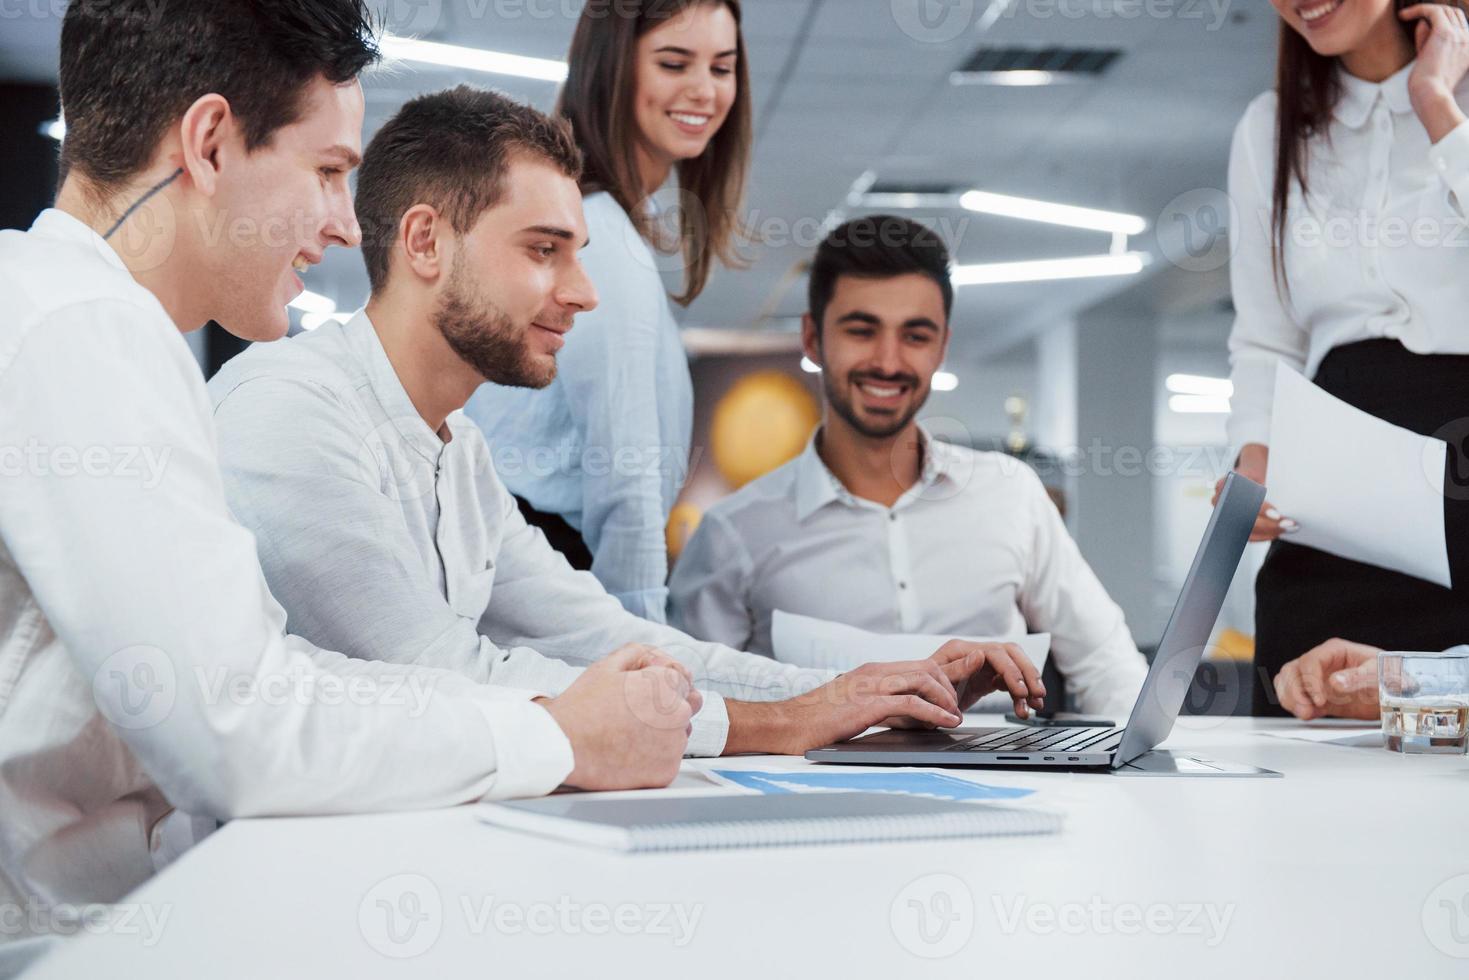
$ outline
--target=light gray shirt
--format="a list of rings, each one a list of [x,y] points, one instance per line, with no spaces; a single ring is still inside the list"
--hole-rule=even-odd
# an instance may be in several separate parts
[[[851,495],[821,461],[813,438],[801,455],[710,508],[676,564],[671,582],[673,619],[693,635],[771,653],[771,620],[777,609],[879,632],[1015,638],[1029,632],[1050,632],[1053,656],[1083,712],[1127,716],[1147,671],[1122,614],[1084,560],[1035,472],[1023,462],[1000,453],[978,452],[934,440],[925,433],[921,478],[890,508]]]
[[[591,242],[578,256],[600,297],[597,309],[579,315],[558,358],[558,377],[542,391],[485,384],[466,407],[466,414],[480,426],[492,448],[496,469],[505,484],[539,511],[559,515],[580,532],[593,556],[592,572],[629,611],[660,623],[666,621],[668,563],[665,532],[669,514],[688,475],[694,404],[691,373],[671,306],[652,251],[614,197],[604,192],[589,195],[583,204]]]
[[[801,670],[683,634],[628,613],[589,573],[575,571],[525,519],[497,475],[481,432],[461,411],[448,416],[446,442],[423,421],[403,388],[365,311],[344,325],[330,324],[288,340],[255,346],[229,363],[210,383],[230,508],[255,533],[266,579],[287,610],[289,629],[320,643],[334,642],[367,659],[449,668],[481,682],[560,693],[588,665],[631,641],[657,646],[688,665],[707,695],[695,720],[688,752],[713,756],[723,751],[729,723],[723,695],[754,701],[778,700],[800,694],[831,679],[830,672]]]

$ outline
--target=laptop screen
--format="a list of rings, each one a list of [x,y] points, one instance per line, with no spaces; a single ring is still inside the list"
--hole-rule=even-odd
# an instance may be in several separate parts
[[[1180,710],[1216,622],[1265,495],[1265,488],[1234,472],[1226,481],[1159,645],[1113,761],[1114,766],[1125,764],[1157,746],[1167,737]]]

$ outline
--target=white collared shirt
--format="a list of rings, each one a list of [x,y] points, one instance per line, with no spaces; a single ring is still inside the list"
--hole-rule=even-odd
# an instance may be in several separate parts
[[[1272,266],[1270,220],[1274,166],[1276,95],[1271,91],[1254,99],[1235,130],[1229,169],[1229,194],[1237,211],[1230,271],[1236,318],[1229,342],[1234,390],[1228,429],[1232,444],[1268,443],[1276,361],[1282,361],[1310,377],[1332,348],[1367,339],[1393,338],[1415,353],[1469,354],[1469,123],[1462,124],[1434,145],[1412,109],[1407,89],[1412,63],[1379,85],[1342,73],[1342,96],[1327,131],[1310,141],[1306,172],[1310,196],[1303,204],[1299,184],[1291,187],[1284,251],[1289,303],[1278,294]],[[1455,93],[1459,104],[1469,110],[1468,80]]]
[[[229,363],[210,383],[228,500],[238,519],[255,532],[267,581],[286,609],[291,632],[371,660],[448,668],[481,682],[561,692],[586,666],[628,643],[651,644],[687,663],[706,692],[704,707],[694,719],[689,754],[718,756],[725,745],[729,721],[722,695],[758,702],[788,698],[829,681],[830,672],[802,670],[700,640],[628,613],[589,573],[575,571],[524,518],[498,477],[482,433],[461,411],[447,417],[447,443],[422,420],[399,380],[365,311],[344,325],[328,324],[288,340],[255,346]]]
[[[243,816],[348,813],[455,805],[481,798],[543,794],[560,784],[574,764],[565,735],[529,692],[473,685],[455,673],[363,663],[284,635],[285,614],[265,587],[252,535],[232,520],[225,504],[206,390],[186,342],[154,296],[134,281],[113,249],[79,220],[50,209],[26,232],[0,231],[0,287],[9,311],[0,321],[0,908],[23,911],[20,936],[61,926],[62,903],[115,902],[147,878],[159,860],[220,820]],[[13,913],[0,931],[0,944],[17,938]]]
[[[1127,716],[1147,671],[1122,615],[1080,554],[1038,477],[1025,463],[1003,454],[973,451],[934,440],[925,432],[921,479],[890,508],[851,495],[822,462],[813,439],[799,457],[751,483],[709,509],[675,566],[671,587],[673,619],[692,634],[770,654],[772,613],[777,609],[879,632],[1015,638],[1030,632],[1051,632],[1053,657],[1084,712]]]

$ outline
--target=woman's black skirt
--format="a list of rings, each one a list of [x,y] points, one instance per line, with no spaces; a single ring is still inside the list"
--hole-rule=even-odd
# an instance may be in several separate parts
[[[1314,377],[1315,384],[1340,399],[1390,423],[1449,442],[1444,501],[1448,553],[1453,589],[1292,543],[1286,535],[1272,544],[1256,582],[1256,652],[1252,703],[1254,715],[1283,715],[1272,681],[1283,665],[1333,636],[1399,650],[1440,650],[1469,640],[1469,463],[1469,355],[1414,355],[1396,341],[1379,339],[1345,345],[1329,352]]]

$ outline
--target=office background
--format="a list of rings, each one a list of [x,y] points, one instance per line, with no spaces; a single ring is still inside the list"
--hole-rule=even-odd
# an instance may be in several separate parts
[[[739,378],[756,370],[779,370],[816,392],[816,377],[802,370],[796,337],[805,297],[804,266],[824,230],[841,217],[894,209],[931,224],[949,240],[962,275],[974,280],[1038,279],[965,285],[958,290],[946,390],[935,392],[924,414],[945,437],[986,446],[1022,441],[1039,454],[1044,478],[1063,495],[1073,535],[1145,645],[1157,641],[1207,517],[1213,481],[1231,461],[1223,441],[1229,300],[1225,172],[1232,128],[1251,97],[1270,86],[1278,18],[1264,0],[743,0],[758,135],[746,215],[757,239],[744,249],[752,264],[741,272],[718,269],[702,298],[679,314],[694,363],[701,445],[711,407]],[[0,143],[6,147],[0,225],[23,228],[51,198],[57,143],[44,132],[56,117],[55,68],[62,4],[39,0],[0,0]],[[449,58],[494,63],[502,53],[554,61],[565,55],[581,0],[391,0],[381,6],[390,30],[455,47]],[[463,81],[494,87],[549,111],[558,86],[551,80],[401,60],[367,78],[367,137],[410,96]],[[333,249],[307,282],[317,301],[292,314],[297,329],[360,306],[368,287],[358,254]],[[1002,216],[1006,203],[962,197],[969,190],[1112,212],[1111,218],[1059,214],[1067,224]],[[1262,554],[1247,556],[1220,628],[1251,632],[1250,582]],[[704,445],[685,497],[698,508],[728,490]],[[191,339],[206,372],[237,351],[234,339],[213,328]],[[1008,265],[1081,258],[1044,267]]]

